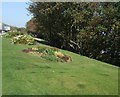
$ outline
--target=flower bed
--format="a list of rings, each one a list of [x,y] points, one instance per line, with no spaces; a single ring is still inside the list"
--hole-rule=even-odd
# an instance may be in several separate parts
[[[11,38],[12,45],[13,44],[23,44],[34,45],[36,43],[33,37],[29,35],[25,34],[21,32],[9,32],[3,35],[3,37],[7,38]]]
[[[28,35],[19,35],[15,37],[14,36],[11,40],[13,45],[14,44],[23,44],[34,45],[35,44],[35,40],[33,39],[34,38]]]
[[[22,50],[23,52],[28,53],[39,56],[45,59],[50,61],[63,62],[68,62],[72,61],[71,57],[66,55],[61,52],[56,48],[40,47],[33,47],[35,48],[30,48]]]
[[[20,35],[24,35],[24,33],[20,32],[8,32],[4,34],[3,37],[8,38],[16,37],[16,36]]]

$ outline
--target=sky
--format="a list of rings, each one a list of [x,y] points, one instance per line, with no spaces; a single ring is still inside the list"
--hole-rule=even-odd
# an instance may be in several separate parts
[[[2,2],[2,20],[0,16],[0,21],[1,19],[3,23],[13,26],[20,27],[25,27],[26,23],[26,22],[30,20],[31,16],[27,10],[26,8],[28,7],[28,4],[25,4],[28,2]]]

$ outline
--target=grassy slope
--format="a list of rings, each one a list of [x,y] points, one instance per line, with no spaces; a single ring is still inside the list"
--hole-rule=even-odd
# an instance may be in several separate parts
[[[82,56],[75,54],[71,52],[61,50],[65,53],[71,56],[73,60],[72,62],[68,63],[58,63],[46,61],[42,59],[39,57],[34,56],[21,52],[21,50],[30,46],[22,45],[16,45],[10,44],[8,39],[3,39],[3,94],[6,95],[21,95],[19,94],[26,95],[42,95],[67,94],[71,94],[76,95],[74,94],[87,95],[107,95],[107,94],[111,95],[118,94],[118,67],[117,67],[101,62]],[[43,47],[45,45],[39,44]]]
[[[2,93],[2,78],[1,80],[2,76],[2,39],[0,37],[0,97],[1,97]]]

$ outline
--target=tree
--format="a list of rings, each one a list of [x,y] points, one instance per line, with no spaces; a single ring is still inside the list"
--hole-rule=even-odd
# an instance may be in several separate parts
[[[89,2],[83,3],[76,3],[68,2],[70,3],[64,2],[65,3],[57,2],[46,3],[44,2],[32,2],[29,6],[28,10],[31,12],[38,23],[39,27],[39,33],[44,33],[44,38],[48,40],[55,46],[69,50],[86,56],[100,60],[117,65],[119,64],[120,48],[118,43],[120,40],[119,36],[120,28],[120,20],[119,22],[120,14],[120,4],[119,2],[113,3],[103,3],[105,2],[99,3],[94,2],[92,3],[87,3]]]
[[[28,33],[33,35],[34,36],[38,36],[38,32],[39,26],[35,18],[33,18],[27,22],[26,25],[27,31]]]

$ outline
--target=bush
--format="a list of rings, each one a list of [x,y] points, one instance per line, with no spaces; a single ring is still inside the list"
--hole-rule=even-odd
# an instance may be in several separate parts
[[[54,55],[54,52],[59,50],[56,48],[45,48],[43,47],[41,48],[41,47],[37,49],[39,50],[36,50],[37,52],[42,53],[49,55]]]
[[[33,48],[32,50],[36,49],[35,52],[39,52],[40,56],[45,59],[47,60],[56,62],[61,61],[60,59],[55,56],[55,52],[60,51],[56,48],[44,47],[39,47],[37,48]]]
[[[60,61],[68,62],[72,61],[71,57],[69,56],[67,56],[60,52],[55,52],[54,55],[60,59],[62,60]]]
[[[4,33],[3,37],[10,38],[20,35],[21,35],[25,34],[21,32],[9,32],[5,34]]]
[[[12,36],[8,33],[7,33],[3,35],[2,36],[6,38],[10,38]]]
[[[34,38],[28,35],[19,35],[17,36],[12,38],[12,43],[15,44],[23,44],[34,45],[36,43],[34,39],[32,39]]]
[[[54,53],[56,57],[63,57],[64,55],[64,54],[60,52],[56,52]]]

